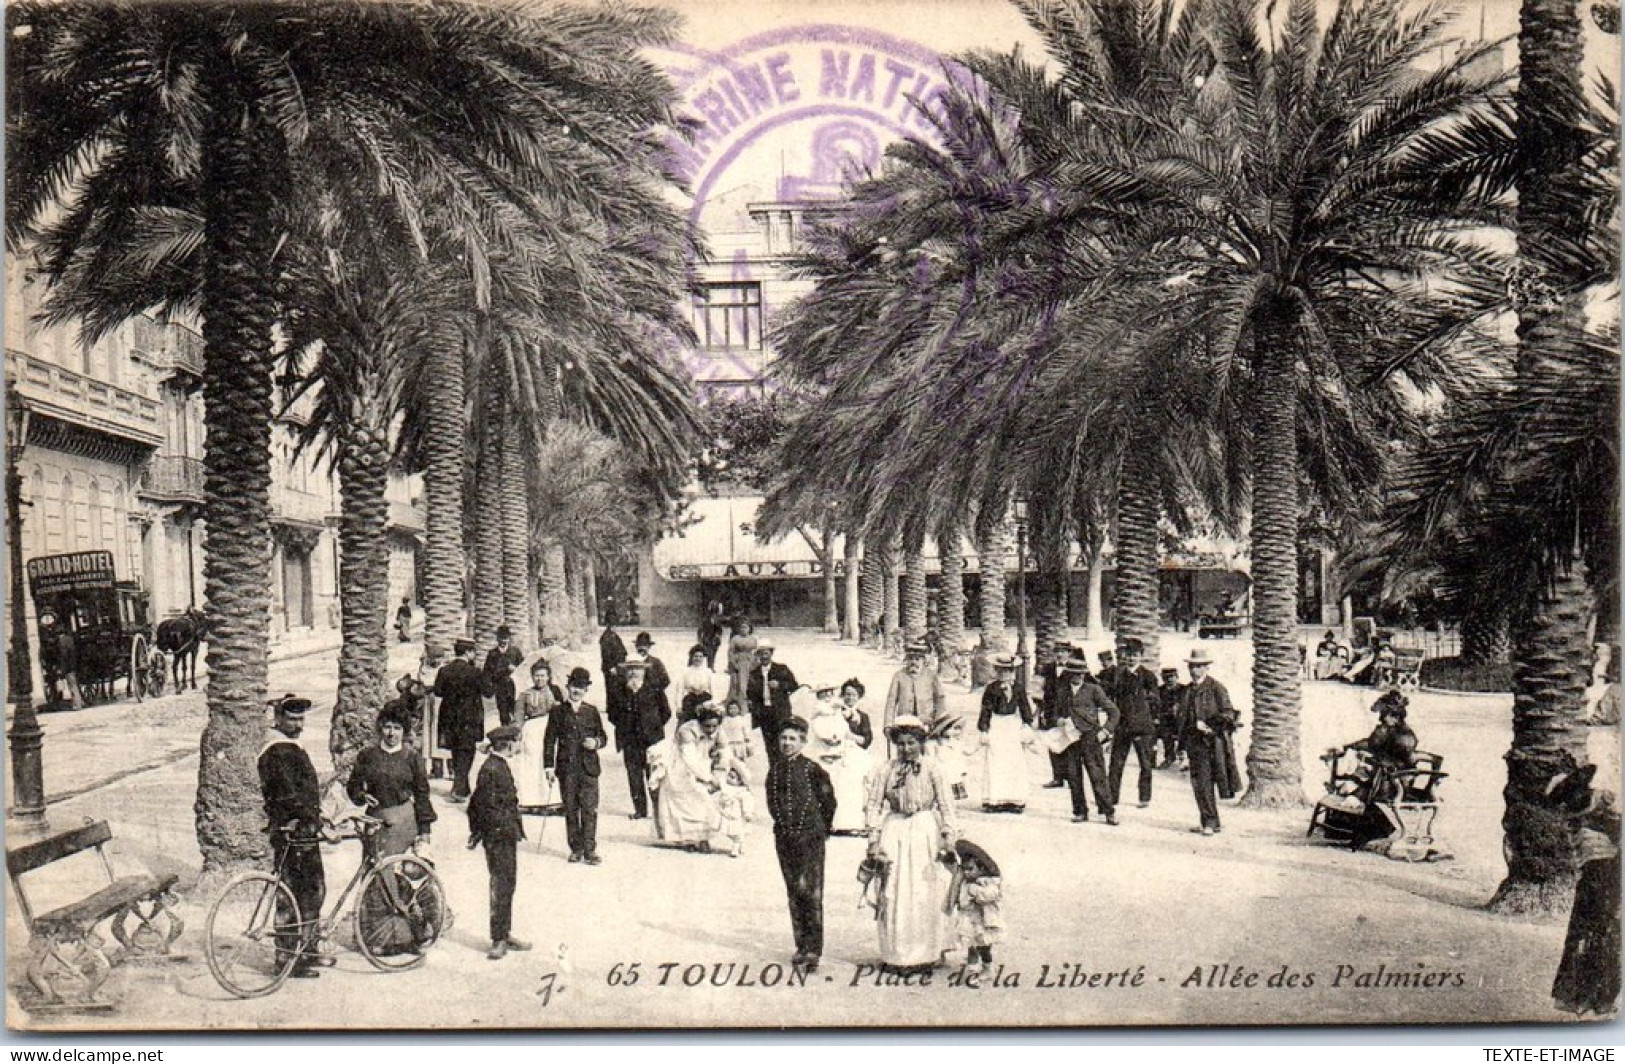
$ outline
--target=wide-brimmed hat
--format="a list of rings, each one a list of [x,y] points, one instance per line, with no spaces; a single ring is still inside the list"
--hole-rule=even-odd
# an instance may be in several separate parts
[[[987,870],[991,876],[1000,876],[1001,872],[997,864],[983,848],[973,842],[962,839],[955,843],[954,848],[956,855],[961,863],[969,860],[973,860]]]
[[[924,741],[928,737],[929,731],[927,727],[919,717],[909,714],[898,716],[885,730],[886,737],[895,741],[902,734],[912,734]]]
[[[476,649],[476,643],[472,640],[464,638],[459,638],[454,641],[454,653],[460,655],[467,653]]]
[[[312,700],[289,693],[271,703],[273,707],[279,713],[290,716],[302,716],[312,707]]]
[[[915,639],[907,642],[904,649],[905,655],[926,655],[930,649],[929,645],[924,639]]]
[[[1063,673],[1079,673],[1086,674],[1090,672],[1089,664],[1085,653],[1079,648],[1073,647],[1066,656],[1056,662],[1056,671]]]
[[[772,651],[776,649],[775,645],[772,640],[766,637],[759,637],[754,648],[756,652],[767,651]]]
[[[648,663],[641,659],[632,658],[623,663],[620,667],[623,673],[631,673],[636,672],[640,673],[648,671],[649,667]]]
[[[992,666],[997,670],[1014,670],[1017,666],[1017,662],[1014,654],[1003,653],[995,656],[992,660]]]
[[[1213,659],[1207,651],[1200,648],[1193,649],[1186,662],[1187,665],[1212,665]]]

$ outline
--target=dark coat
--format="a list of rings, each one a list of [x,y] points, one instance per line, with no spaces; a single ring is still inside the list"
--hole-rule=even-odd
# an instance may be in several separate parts
[[[1120,721],[1115,733],[1127,737],[1154,735],[1156,728],[1156,718],[1160,705],[1159,676],[1142,666],[1132,671],[1122,667],[1114,668],[1103,688],[1120,710]]]
[[[257,765],[269,830],[274,831],[291,823],[295,825],[295,834],[313,838],[320,830],[322,821],[320,788],[316,772],[309,756],[293,739],[282,736],[271,740],[260,753]]]
[[[1202,737],[1196,726],[1198,722],[1206,724],[1215,733],[1232,729],[1238,717],[1225,687],[1210,676],[1204,676],[1201,681],[1186,685],[1181,710],[1181,731],[1186,734]]]
[[[776,835],[827,837],[837,806],[837,801],[833,786],[826,771],[807,757],[800,755],[771,764],[765,784],[766,801]]]
[[[656,689],[664,693],[669,689],[671,682],[669,674],[665,665],[659,658],[651,655],[644,660],[646,668],[644,686]]]
[[[1032,725],[1034,718],[1033,710],[1026,691],[1019,685],[1012,683],[1008,692],[1003,689],[1003,685],[996,681],[985,686],[981,701],[981,709],[977,724],[978,732],[989,732],[993,716],[1019,713],[1024,724]]]
[[[627,660],[628,652],[618,633],[607,626],[599,639],[601,667],[604,686],[605,707],[612,715],[624,697],[624,679],[618,668]]]
[[[843,717],[849,712],[853,715],[847,718],[848,725],[853,735],[860,740],[859,745],[866,750],[873,744],[874,738],[872,723],[867,713],[861,709],[850,710],[842,709]]]
[[[486,842],[512,842],[525,838],[515,782],[506,759],[493,754],[482,763],[468,807],[471,846]]]
[[[672,716],[668,699],[664,691],[646,683],[636,693],[627,691],[620,707],[611,709],[609,715],[614,728],[617,751],[631,747],[649,748],[665,738],[665,726]]]
[[[753,663],[749,676],[746,695],[753,728],[763,728],[765,724],[773,731],[792,716],[790,696],[797,688],[797,681],[792,671],[782,663],[775,661],[768,667],[767,682],[777,686],[770,689],[764,686],[763,671],[761,667]]]
[[[1055,690],[1055,719],[1059,720],[1070,715],[1084,741],[1098,741],[1098,733],[1102,726],[1099,714],[1104,711],[1108,716],[1104,726],[1106,731],[1115,732],[1119,722],[1119,709],[1099,685],[1086,678],[1075,693],[1072,689],[1069,676],[1058,679]]]
[[[567,703],[559,705],[549,714],[544,733],[544,768],[554,768],[561,776],[579,772],[589,777],[597,777],[602,773],[598,751],[608,742],[599,709],[584,702],[574,711]],[[583,741],[590,738],[597,740],[597,748],[589,750],[585,748]]]
[[[488,653],[481,671],[484,694],[496,699],[499,705],[512,706],[517,694],[512,672],[523,662],[524,654],[511,644],[506,651],[494,646]]]
[[[482,700],[482,677],[478,668],[465,659],[458,658],[439,668],[435,679],[434,693],[440,701],[439,718],[439,741],[448,749],[471,749],[477,746],[484,736],[484,709]]]

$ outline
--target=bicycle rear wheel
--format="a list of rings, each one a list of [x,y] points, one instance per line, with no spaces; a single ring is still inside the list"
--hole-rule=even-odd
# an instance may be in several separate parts
[[[290,888],[279,879],[264,872],[245,872],[231,879],[212,905],[206,923],[205,950],[210,971],[225,990],[240,998],[260,997],[275,991],[286,981],[298,957],[294,950],[279,951],[276,935],[279,909],[284,915],[281,921],[296,929],[300,921],[299,909]]]
[[[405,970],[421,964],[426,952],[450,925],[451,914],[440,882],[431,865],[413,854],[397,854],[386,859],[366,875],[354,912],[354,929],[357,948],[370,963],[382,970]]]

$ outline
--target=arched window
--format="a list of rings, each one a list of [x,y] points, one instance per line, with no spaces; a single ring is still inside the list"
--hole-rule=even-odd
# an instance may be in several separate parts
[[[79,545],[76,549],[82,550],[103,548],[105,545],[101,538],[103,525],[103,504],[100,484],[96,478],[92,477],[87,482],[85,490],[85,504],[83,526],[78,541]]]
[[[70,552],[77,549],[77,530],[74,518],[75,512],[75,501],[74,497],[75,487],[73,475],[65,472],[62,477],[58,502],[58,519],[61,532],[61,542],[60,549],[64,552]]]

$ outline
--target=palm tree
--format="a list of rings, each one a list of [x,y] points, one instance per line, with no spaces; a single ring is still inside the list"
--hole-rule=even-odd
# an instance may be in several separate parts
[[[537,16],[496,10],[327,2],[233,7],[112,3],[15,5],[8,11],[8,186],[15,196],[7,227],[10,246],[37,238],[58,289],[57,314],[81,317],[89,336],[157,303],[199,313],[205,341],[205,518],[211,530],[204,576],[211,621],[209,703],[197,798],[199,840],[210,871],[263,852],[253,768],[266,695],[272,326],[280,311],[277,257],[286,214],[314,201],[334,173],[370,175],[408,217],[417,209],[408,160],[435,159],[464,204],[506,202],[516,217],[538,219],[533,202],[512,194],[517,173],[554,182],[581,169],[549,148],[546,132],[600,110],[616,115],[634,136],[648,125],[638,92],[649,87],[648,67],[632,59],[641,43],[666,39],[671,19],[642,9],[587,19],[565,9]],[[146,262],[161,281],[124,284],[130,246],[150,246],[168,241],[168,253]]]
[[[938,527],[936,536],[940,566],[941,592],[939,614],[939,630],[944,644],[950,648],[957,648],[963,643],[966,599],[963,580],[965,568],[961,527],[956,520],[950,518]]]

